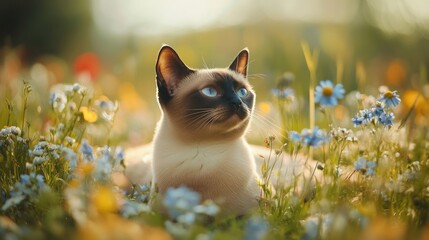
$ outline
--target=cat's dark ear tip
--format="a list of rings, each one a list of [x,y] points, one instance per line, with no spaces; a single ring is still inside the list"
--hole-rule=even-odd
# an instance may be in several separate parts
[[[163,43],[159,51],[160,52],[161,52],[167,49],[170,50],[174,51],[174,49],[169,45],[164,43],[164,45]]]

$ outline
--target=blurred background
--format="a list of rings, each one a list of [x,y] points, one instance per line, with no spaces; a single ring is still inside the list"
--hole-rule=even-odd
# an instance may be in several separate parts
[[[258,95],[258,110],[268,118],[276,118],[275,110],[276,104],[270,90],[277,86],[286,73],[291,73],[294,80],[291,85],[302,101],[296,108],[302,109],[301,122],[306,123],[306,103],[308,93],[309,75],[301,44],[306,41],[311,48],[319,51],[317,80],[327,79],[343,83],[348,93],[355,90],[370,94],[378,94],[377,89],[381,84],[400,91],[404,101],[409,106],[413,104],[416,94],[423,94],[421,101],[423,121],[427,121],[429,92],[427,74],[429,66],[429,1],[423,0],[265,0],[239,0],[235,1],[185,0],[176,1],[160,0],[91,0],[1,0],[0,5],[0,99],[15,99],[24,78],[33,85],[34,112],[41,114],[46,111],[49,91],[55,84],[69,84],[77,82],[92,88],[96,96],[102,96],[120,102],[120,110],[116,119],[114,132],[119,140],[131,145],[149,141],[153,133],[153,128],[160,114],[155,98],[154,66],[158,51],[163,42],[173,46],[187,65],[194,68],[217,67],[228,66],[239,51],[246,46],[250,49],[250,79]],[[35,120],[34,124],[43,130],[43,117],[40,123]],[[347,115],[340,109],[338,113],[350,118],[353,113]],[[1,114],[5,111],[5,104],[1,102]],[[405,92],[411,96],[408,101]]]

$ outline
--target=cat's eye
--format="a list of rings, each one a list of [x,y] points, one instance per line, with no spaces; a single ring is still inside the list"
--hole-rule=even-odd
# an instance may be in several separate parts
[[[204,88],[201,90],[202,94],[203,94],[208,97],[216,97],[218,94],[216,90],[217,89],[215,89],[212,87],[208,87]]]
[[[239,97],[246,97],[248,94],[248,92],[246,88],[241,88],[236,91],[236,92]]]

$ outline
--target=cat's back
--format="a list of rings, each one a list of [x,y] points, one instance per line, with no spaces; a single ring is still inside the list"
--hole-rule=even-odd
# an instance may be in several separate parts
[[[152,177],[152,163],[153,145],[154,144],[151,143],[127,149],[125,153],[124,166],[125,164],[125,174],[129,181],[133,184],[150,184]]]

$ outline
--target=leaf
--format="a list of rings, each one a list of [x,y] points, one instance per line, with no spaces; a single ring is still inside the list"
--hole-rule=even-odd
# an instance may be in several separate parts
[[[411,115],[411,114],[415,109],[417,102],[417,101],[421,95],[419,94],[418,94],[415,99],[413,103],[413,104],[410,109],[407,113],[405,117],[402,119],[400,124],[397,129],[398,130],[399,130],[404,127],[406,123]]]
[[[261,167],[261,169],[262,175],[265,176],[267,172],[267,164],[264,160]]]

